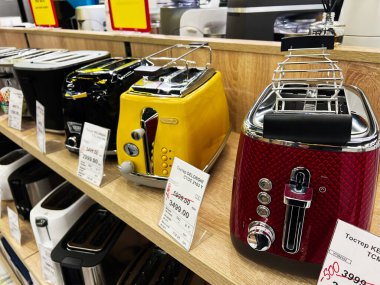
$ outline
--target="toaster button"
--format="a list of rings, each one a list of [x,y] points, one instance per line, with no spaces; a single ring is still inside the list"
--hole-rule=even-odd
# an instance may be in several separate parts
[[[161,157],[163,161],[167,161],[168,157],[165,155],[164,155]]]
[[[265,178],[261,178],[258,183],[259,186],[261,190],[266,191],[270,191],[272,188],[272,183],[269,179]]]
[[[166,170],[164,170],[162,171],[163,175],[168,175],[168,171]]]
[[[264,205],[266,205],[270,204],[271,201],[271,197],[268,193],[264,192],[260,192],[257,197],[259,202]]]
[[[164,154],[168,152],[167,148],[162,148],[161,150],[163,154],[164,152]]]
[[[166,163],[162,163],[162,167],[165,168],[169,167],[168,166],[168,164]]]
[[[257,214],[261,217],[265,218],[269,217],[270,213],[270,211],[268,207],[261,205],[260,204],[257,208]]]
[[[132,138],[135,140],[139,140],[144,136],[145,132],[146,131],[142,128],[134,130],[131,133]]]
[[[131,143],[128,143],[124,145],[124,149],[126,153],[130,156],[134,157],[138,155],[139,154],[139,150],[137,146]]]

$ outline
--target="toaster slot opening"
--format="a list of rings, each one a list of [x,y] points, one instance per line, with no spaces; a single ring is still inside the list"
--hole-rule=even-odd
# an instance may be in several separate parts
[[[16,150],[1,158],[0,159],[0,165],[8,165],[18,160],[24,156],[28,154],[27,153],[25,150],[21,149],[17,150]]]
[[[67,208],[71,206],[72,205],[84,195],[84,193],[80,191],[70,183],[66,182],[66,183],[59,187],[59,189],[53,193],[42,203],[41,207],[45,209],[54,210],[62,210]]]
[[[145,108],[142,113],[141,122],[141,128],[144,129],[145,133],[143,137],[144,151],[145,156],[146,170],[148,174],[154,174],[153,155],[153,148],[157,130],[158,122],[158,113],[152,108]]]

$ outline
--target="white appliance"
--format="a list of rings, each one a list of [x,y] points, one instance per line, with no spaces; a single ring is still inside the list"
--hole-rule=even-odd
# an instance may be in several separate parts
[[[75,14],[76,12],[76,18],[79,30],[100,31],[106,31],[106,10],[105,5],[87,5],[85,6],[80,6],[76,7]]]
[[[340,16],[338,21],[345,24],[345,34],[343,40],[343,45],[349,45],[373,47],[380,48],[380,26],[379,22],[380,16],[380,0],[363,0],[359,1],[355,0],[344,0]]]
[[[33,156],[29,154],[23,149],[17,149],[12,151],[6,155],[0,158],[0,194],[1,200],[13,200],[13,198],[10,187],[8,182],[8,178],[14,171],[27,163],[33,159]]]
[[[225,36],[226,32],[227,8],[223,7],[212,8],[191,9],[183,13],[180,20],[180,36],[207,37],[220,37]]]
[[[49,277],[56,280],[48,280],[50,283],[60,285],[64,283],[59,265],[53,262],[50,257],[50,253],[52,250],[66,233],[79,218],[94,202],[82,192],[70,183],[66,181],[57,187],[47,196],[38,203],[32,210],[30,214],[30,220],[37,245],[41,255],[41,263],[51,263],[53,268],[52,271],[56,274],[45,276],[45,280]]]

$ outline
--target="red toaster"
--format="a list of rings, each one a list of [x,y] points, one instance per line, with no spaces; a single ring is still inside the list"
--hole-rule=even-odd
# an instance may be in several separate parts
[[[230,224],[231,237],[235,246],[241,253],[274,257],[280,256],[299,261],[322,265],[338,218],[363,229],[369,230],[375,197],[379,158],[379,130],[375,116],[363,92],[357,87],[343,85],[343,74],[336,62],[329,59],[326,49],[306,49],[289,49],[289,53],[284,61],[279,64],[273,75],[273,82],[263,92],[246,117],[241,132],[234,176]]]

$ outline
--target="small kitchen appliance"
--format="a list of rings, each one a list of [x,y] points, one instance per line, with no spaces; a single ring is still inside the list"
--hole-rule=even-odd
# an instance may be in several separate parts
[[[35,206],[30,213],[30,220],[32,227],[34,236],[41,255],[42,251],[50,253],[70,228],[79,218],[94,202],[82,192],[70,183],[66,181],[61,184]],[[58,285],[63,284],[62,274],[59,265],[55,263],[55,267],[50,269],[53,274],[54,272],[55,280],[45,280]]]
[[[13,198],[8,181],[9,176],[16,170],[33,159],[33,156],[29,154],[23,149],[16,149],[1,157],[0,160],[0,182],[1,200],[13,200]]]
[[[279,63],[273,75],[273,82],[263,92],[246,117],[242,127],[235,169],[230,223],[231,237],[236,248],[242,253],[260,257],[268,257],[273,261],[275,256],[286,257],[287,263],[291,260],[317,264],[323,263],[337,220],[340,219],[363,229],[369,230],[374,202],[379,159],[379,132],[377,120],[363,91],[356,87],[343,84],[343,74],[336,61],[330,60],[326,47],[333,48],[334,37],[310,37],[303,38],[288,38],[283,43],[284,48],[289,47],[289,54],[283,62]]]
[[[51,254],[52,260],[59,263],[63,276],[64,284],[69,285],[74,284],[79,285],[83,284],[88,285],[95,284],[100,285],[115,284],[120,277],[124,269],[130,262],[134,261],[136,256],[150,242],[134,230],[125,224],[111,213],[97,204],[95,204],[87,210],[62,238],[53,250]]]
[[[65,144],[67,149],[73,152],[79,153],[79,149],[83,125],[86,122],[110,129],[110,135],[107,154],[111,154],[116,155],[116,136],[120,105],[120,96],[125,91],[142,76],[137,74],[133,71],[143,63],[137,58],[109,58],[81,68],[69,74],[63,86],[64,97],[63,101],[64,113],[64,120],[66,136],[66,140]]]
[[[223,149],[230,131],[229,113],[220,73],[209,67],[211,63],[211,48],[205,43],[192,45],[174,45],[145,58],[146,61],[164,61],[163,65],[141,66],[134,70],[143,75],[143,79],[139,80],[126,92],[121,95],[119,122],[117,136],[117,152],[119,167],[122,173],[126,178],[139,184],[160,188],[164,188],[168,178],[174,158],[177,157],[205,171],[209,170]],[[210,60],[204,67],[197,66],[195,61],[186,57],[202,50],[208,51]],[[178,57],[156,57],[167,51],[172,53],[184,48],[186,52]],[[181,62],[185,66],[178,66]]]
[[[63,182],[63,178],[61,177],[41,162],[39,160],[33,159],[13,172],[9,177],[8,181],[15,204],[19,215],[26,220],[29,220],[29,215],[32,208],[46,195],[61,183]]]
[[[67,75],[71,72],[87,64],[109,57],[108,51],[89,51],[83,50],[81,51],[71,51],[63,53],[47,55],[31,61],[25,61],[14,64],[14,67],[29,110],[33,118],[35,118],[36,112],[36,101],[39,101],[45,108],[45,127],[47,131],[56,132],[64,132],[64,127],[62,107],[62,86]]]

